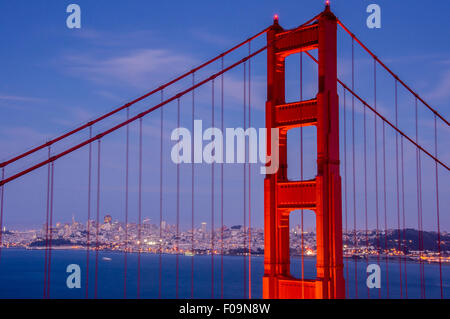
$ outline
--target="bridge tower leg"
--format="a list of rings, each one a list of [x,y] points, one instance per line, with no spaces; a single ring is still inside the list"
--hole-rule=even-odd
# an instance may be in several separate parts
[[[327,6],[317,22],[299,29],[283,30],[276,19],[267,36],[267,81],[266,126],[268,130],[267,149],[268,154],[272,153],[270,128],[279,128],[279,168],[276,174],[267,174],[264,183],[264,218],[265,248],[263,290],[263,298],[287,298],[291,299],[304,298],[345,298],[345,284],[343,276],[341,182],[339,170],[339,129],[337,80],[337,19]],[[289,215],[292,210],[305,209],[314,211],[316,216],[317,270],[317,279],[295,279],[290,273],[289,232]],[[289,55],[318,48],[319,67],[318,72],[318,93],[315,99],[290,103],[285,102],[285,58]],[[287,177],[287,131],[293,127],[315,125],[317,129],[317,175],[313,180],[297,181],[289,181]]]

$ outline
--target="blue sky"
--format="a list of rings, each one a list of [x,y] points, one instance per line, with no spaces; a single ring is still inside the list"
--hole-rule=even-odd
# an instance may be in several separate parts
[[[26,1],[20,0],[0,2],[0,35],[3,44],[0,57],[0,159],[4,160],[118,106],[179,75],[270,25],[274,14],[279,14],[282,27],[293,28],[323,10],[323,1],[165,1]],[[449,119],[450,81],[449,2],[431,3],[424,1],[396,1],[334,0],[331,9],[364,43],[445,117]],[[69,221],[73,213],[81,221],[86,219],[86,148],[56,164],[55,220]],[[46,170],[44,169],[8,186],[5,219],[5,225],[39,225],[44,221],[45,209]],[[123,205],[124,130],[105,141],[103,175],[102,214],[111,213],[115,219],[123,219]],[[144,120],[144,141],[148,147],[144,151],[144,216],[159,222],[159,157],[158,151],[159,113]],[[226,167],[226,225],[242,223],[242,167]],[[242,69],[226,75],[226,125],[234,127],[242,122]],[[265,80],[265,55],[261,55],[252,63],[252,105],[254,109],[254,126],[262,127],[264,122]],[[210,221],[210,167],[198,166],[196,180],[196,222]],[[356,88],[369,103],[373,100],[370,82],[371,60],[357,48],[356,55],[357,67]],[[170,143],[167,139],[165,176],[164,219],[174,222],[174,167],[169,161]],[[432,191],[434,185],[433,164],[424,160],[424,170],[425,206],[430,209],[427,228],[435,229]],[[262,227],[262,177],[258,175],[259,165],[252,168],[254,185],[252,199],[254,225]],[[130,214],[136,219],[136,200],[137,126],[132,124]],[[392,81],[380,71],[379,80],[379,108],[392,120]],[[188,225],[190,221],[190,167],[182,167],[182,222]],[[287,99],[298,100],[298,61],[293,57],[288,59]],[[413,102],[405,94],[400,110],[400,125],[414,137]],[[349,39],[342,36],[340,44],[339,72],[342,79],[349,84]],[[442,190],[449,187],[449,173],[441,171],[441,212],[444,228],[450,230],[449,201]],[[71,3],[79,4],[82,11],[82,28],[78,30],[66,28],[66,6]],[[367,17],[366,6],[371,3],[380,4],[382,12],[382,29],[369,30],[365,23]],[[423,111],[420,124],[421,138],[433,151],[431,117]],[[314,65],[305,61],[305,99],[315,95]],[[440,157],[448,164],[450,158],[447,128],[439,126]],[[407,193],[409,227],[417,227],[414,206],[414,175]],[[198,109],[210,111],[210,87],[198,92]],[[306,174],[314,175],[314,143],[309,139],[304,147],[309,147]],[[175,104],[168,105],[166,136],[176,123]],[[188,125],[190,117],[190,96],[182,101],[182,125]],[[406,149],[408,171],[415,170],[415,155],[412,149]],[[56,147],[55,151],[63,149],[87,136],[85,132]],[[136,106],[130,113],[134,114],[157,102],[160,96]],[[298,149],[290,153],[290,167],[298,171]],[[121,114],[110,121],[93,129],[96,133],[125,117]],[[225,62],[230,63],[247,53],[242,50]],[[252,44],[254,50],[265,44],[263,37]],[[24,161],[10,169],[15,171],[31,163]],[[389,225],[395,225],[396,213],[393,209]],[[220,68],[215,63],[207,71],[214,72]],[[34,160],[46,158],[44,152],[35,156]],[[388,161],[388,170],[396,165]],[[388,180],[388,191],[394,186]],[[216,206],[216,226],[219,216]],[[358,227],[364,221],[358,218]],[[208,112],[204,120],[211,119]]]

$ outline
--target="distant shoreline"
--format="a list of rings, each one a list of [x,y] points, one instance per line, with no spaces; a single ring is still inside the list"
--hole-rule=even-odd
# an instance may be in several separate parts
[[[67,251],[86,251],[86,247],[79,246],[75,247],[73,246],[52,246],[50,250]],[[343,256],[344,260],[356,260],[361,262],[370,260],[371,261],[377,260],[379,258],[376,256],[372,256],[368,257],[362,256]],[[15,250],[32,251],[36,251],[45,250],[47,247],[2,247],[2,249]],[[101,249],[99,252],[114,253],[118,254],[122,254],[126,251],[120,250]],[[400,257],[394,257],[392,256],[388,257],[380,255],[379,259],[384,261],[388,258],[388,261],[398,261]],[[411,257],[406,256],[406,261],[406,262],[410,263],[419,264],[420,262]],[[245,254],[223,254],[223,256],[238,257],[243,257]],[[158,255],[160,254],[158,252],[154,252],[142,251],[141,254]],[[439,261],[432,261],[424,260],[423,263],[430,264],[439,264]],[[209,256],[212,254],[206,253],[197,253],[193,256]],[[264,254],[252,253],[252,257],[264,257]],[[316,256],[310,256],[304,255],[303,258],[308,259],[315,259]],[[450,266],[450,262],[445,260],[440,264]],[[301,255],[296,254],[291,256],[297,259],[301,259]],[[166,255],[169,256],[178,254],[163,252],[162,255]],[[137,254],[137,251],[128,251],[127,254]],[[186,255],[180,252],[179,256],[193,257],[192,256]],[[95,248],[90,247],[90,251],[94,252]],[[402,261],[405,261],[404,257],[402,255]],[[214,254],[217,256],[221,256],[221,254]],[[249,256],[246,253],[245,256]]]

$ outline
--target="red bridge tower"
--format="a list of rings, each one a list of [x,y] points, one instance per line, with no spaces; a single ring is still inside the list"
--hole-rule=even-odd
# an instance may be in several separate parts
[[[283,30],[276,19],[267,36],[267,81],[266,126],[268,130],[267,153],[271,153],[271,137],[269,128],[279,128],[279,168],[277,173],[266,176],[264,184],[265,256],[264,265],[263,298],[345,298],[345,284],[343,276],[341,192],[341,180],[339,170],[339,128],[337,82],[337,20],[327,5],[325,10],[313,24],[290,30]],[[289,234],[289,216],[291,211],[300,209],[314,210],[316,216],[317,268],[317,278],[300,280],[290,275]],[[292,54],[318,48],[319,71],[318,92],[316,99],[285,104],[285,58]],[[292,128],[315,124],[317,128],[317,176],[314,180],[292,181],[287,180],[287,131]]]

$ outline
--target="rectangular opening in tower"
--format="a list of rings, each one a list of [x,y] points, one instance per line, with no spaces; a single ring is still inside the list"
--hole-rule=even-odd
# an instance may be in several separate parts
[[[290,181],[297,181],[314,179],[317,174],[317,131],[315,126],[305,126],[301,128],[299,127],[288,130],[287,137],[287,176]]]
[[[290,275],[297,279],[315,279],[317,275],[316,268],[316,219],[315,212],[310,210],[295,210],[290,213],[289,225],[290,241]],[[302,212],[303,214],[303,228],[302,225]]]
[[[285,102],[288,103],[302,101],[316,98],[318,91],[318,65],[303,52],[302,54],[299,53],[290,55],[285,58]],[[311,53],[318,50],[311,50]]]

